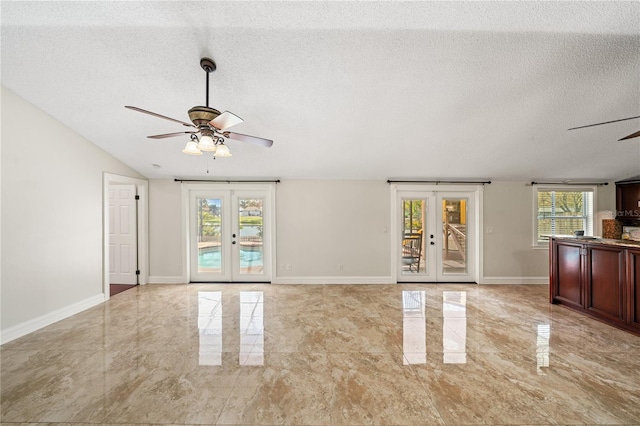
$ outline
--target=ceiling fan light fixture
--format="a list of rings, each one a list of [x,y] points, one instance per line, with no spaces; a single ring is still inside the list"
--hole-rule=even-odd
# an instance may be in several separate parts
[[[183,125],[190,129],[183,131],[147,136],[152,139],[161,139],[189,135],[190,138],[182,152],[189,155],[199,156],[206,152],[212,153],[214,157],[231,157],[232,155],[229,149],[224,143],[225,138],[251,143],[271,148],[273,140],[227,131],[226,129],[244,122],[241,118],[228,111],[221,112],[209,106],[209,75],[218,68],[216,64],[211,58],[201,58],[200,65],[206,74],[205,106],[195,106],[188,110],[188,115],[191,123],[186,122],[133,106],[125,106],[125,108]]]
[[[189,155],[202,155],[202,153],[198,147],[198,145],[195,141],[191,140],[186,145],[182,152]]]
[[[199,141],[197,145],[197,147],[200,151],[209,152],[216,151],[216,146],[212,137],[208,135],[204,135],[202,136],[201,136]]]
[[[220,142],[216,147],[215,156],[218,157],[230,157],[233,155],[232,154],[227,146],[222,142]]]

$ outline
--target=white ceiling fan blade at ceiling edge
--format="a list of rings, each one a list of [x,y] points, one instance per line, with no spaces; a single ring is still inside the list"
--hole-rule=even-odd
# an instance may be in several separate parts
[[[210,125],[221,131],[241,123],[243,122],[243,119],[232,113],[228,111],[225,111],[214,119],[209,122]]]
[[[164,134],[160,134],[147,136],[147,138],[156,139],[160,139],[179,136],[186,134],[194,134],[199,132],[197,131],[186,131],[184,132],[177,132]]]
[[[169,117],[153,112],[146,110],[133,106],[125,106],[125,108],[129,109],[146,114],[150,115],[167,120],[182,124],[183,125],[187,127],[196,127],[196,126],[190,123],[188,123]]]
[[[271,147],[273,144],[273,140],[242,134],[237,133],[233,132],[224,132],[224,136],[229,139],[230,139],[257,144],[266,147]]]

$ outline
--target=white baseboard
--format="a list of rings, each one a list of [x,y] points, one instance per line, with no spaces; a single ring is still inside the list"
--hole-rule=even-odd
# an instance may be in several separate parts
[[[481,284],[536,284],[549,285],[549,276],[544,276],[542,277],[483,277]]]
[[[391,276],[326,276],[324,277],[276,277],[273,281],[274,284],[394,284],[395,282]]]
[[[0,344],[6,343],[71,316],[97,305],[105,301],[105,294],[100,294],[49,313],[13,326],[1,331],[0,338]]]
[[[182,276],[149,276],[147,282],[149,284],[184,284],[185,282]]]

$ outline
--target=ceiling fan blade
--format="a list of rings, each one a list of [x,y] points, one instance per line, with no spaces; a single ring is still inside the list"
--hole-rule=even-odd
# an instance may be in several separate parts
[[[639,137],[640,137],[640,131],[638,131],[636,132],[631,134],[620,139],[618,140],[620,141],[634,138]]]
[[[273,140],[266,139],[258,137],[231,132],[224,132],[223,135],[227,138],[244,142],[252,143],[266,147],[271,147],[273,144]]]
[[[199,133],[196,131],[187,131],[183,132],[177,132],[165,134],[162,134],[147,136],[147,138],[156,139],[160,139],[172,137],[179,136],[186,134],[192,134]]]
[[[582,128],[590,127],[613,123],[623,121],[639,118],[640,118],[640,116],[635,116],[633,117],[626,118],[615,120],[609,121],[581,126],[568,129],[569,130],[581,129]]]
[[[228,111],[225,111],[214,119],[209,122],[209,124],[217,129],[217,130],[222,131],[226,129],[241,123],[243,122],[243,119],[232,113]]]
[[[193,123],[188,123],[175,119],[162,115],[142,109],[137,107],[131,106],[125,106],[125,108],[151,115],[156,117],[165,119],[171,121],[176,122],[188,127],[197,127],[192,124]]]

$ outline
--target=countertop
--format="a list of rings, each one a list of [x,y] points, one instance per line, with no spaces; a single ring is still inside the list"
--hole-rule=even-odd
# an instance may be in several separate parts
[[[585,236],[587,237],[578,237],[570,235],[557,235],[549,238],[560,240],[567,240],[575,242],[579,242],[596,244],[609,245],[628,247],[635,248],[640,248],[640,241],[628,240],[607,239],[603,238]]]

